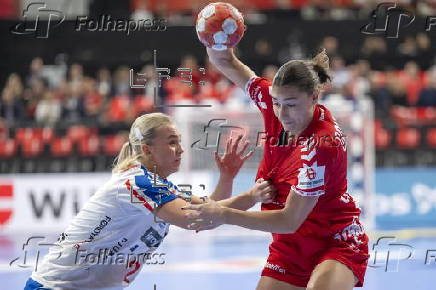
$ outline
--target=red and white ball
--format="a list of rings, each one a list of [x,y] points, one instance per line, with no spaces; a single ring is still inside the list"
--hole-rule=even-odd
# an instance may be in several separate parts
[[[246,28],[242,14],[235,7],[228,3],[218,2],[211,3],[204,7],[198,15],[196,23],[196,29],[199,40],[207,47],[217,50],[223,50],[236,46],[241,39],[246,29]]]

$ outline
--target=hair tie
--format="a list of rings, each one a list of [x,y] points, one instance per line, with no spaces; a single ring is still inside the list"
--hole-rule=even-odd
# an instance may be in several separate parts
[[[144,139],[144,138],[140,131],[138,127],[135,127],[134,130],[135,137],[140,141]]]

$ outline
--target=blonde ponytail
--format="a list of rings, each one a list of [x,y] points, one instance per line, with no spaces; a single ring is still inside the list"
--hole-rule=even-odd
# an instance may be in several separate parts
[[[171,118],[167,115],[162,113],[151,113],[149,114],[145,114],[135,119],[135,120],[131,127],[129,135],[129,141],[124,143],[117,157],[114,162],[114,167],[112,172],[116,173],[125,170],[145,156],[142,150],[142,145],[146,144],[151,145],[153,140],[156,136],[155,130],[159,127],[165,125],[173,125]]]

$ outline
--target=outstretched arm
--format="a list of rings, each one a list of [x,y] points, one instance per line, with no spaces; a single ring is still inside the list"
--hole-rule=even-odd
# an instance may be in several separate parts
[[[249,79],[257,75],[246,65],[244,64],[236,57],[232,48],[227,49],[222,51],[218,51],[210,48],[206,48],[211,63],[216,66],[217,69],[236,85],[245,91],[245,86]]]
[[[319,197],[305,197],[290,191],[284,208],[279,210],[259,211],[243,211],[224,207],[215,202],[211,202],[203,205],[191,205],[183,208],[189,211],[186,216],[193,222],[190,226],[191,229],[198,230],[205,230],[214,228],[222,224],[229,224],[236,225],[250,229],[276,233],[295,233],[315,206]],[[198,211],[193,213],[192,210]]]

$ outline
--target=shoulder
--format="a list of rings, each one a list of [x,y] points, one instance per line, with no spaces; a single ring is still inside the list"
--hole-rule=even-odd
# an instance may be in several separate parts
[[[272,84],[269,80],[266,79],[261,77],[254,76],[248,80],[245,86],[245,91],[252,99],[256,98],[260,94],[265,95],[263,96],[270,95],[270,92]]]
[[[310,147],[315,146],[318,150],[319,153],[328,154],[332,154],[336,155],[339,149],[345,151],[346,144],[345,139],[346,137],[339,125],[334,117],[327,108],[321,105],[317,105],[316,110],[315,119],[312,126],[310,142],[309,141]]]

